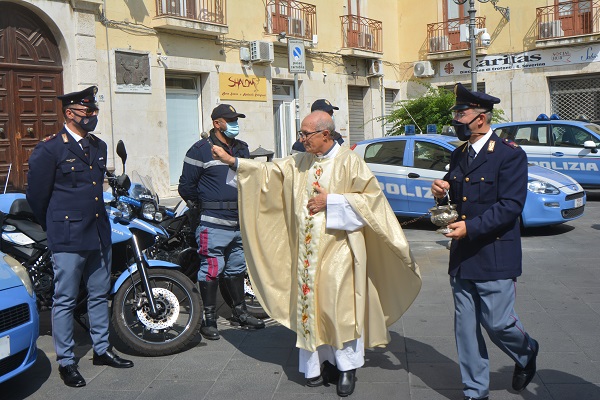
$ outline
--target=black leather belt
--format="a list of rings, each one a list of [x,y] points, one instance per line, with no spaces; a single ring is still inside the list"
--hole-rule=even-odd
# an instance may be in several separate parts
[[[212,210],[237,210],[238,206],[237,202],[202,202],[201,204],[201,208],[203,209]]]

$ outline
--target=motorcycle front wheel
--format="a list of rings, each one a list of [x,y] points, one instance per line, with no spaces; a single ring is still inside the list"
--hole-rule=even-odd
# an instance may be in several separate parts
[[[197,289],[189,279],[179,271],[167,269],[148,269],[148,276],[158,314],[153,316],[150,312],[148,301],[138,273],[127,279],[118,290],[112,302],[112,325],[119,338],[131,349],[143,356],[160,356],[173,354],[185,349],[199,331],[202,318],[203,307],[201,298]]]

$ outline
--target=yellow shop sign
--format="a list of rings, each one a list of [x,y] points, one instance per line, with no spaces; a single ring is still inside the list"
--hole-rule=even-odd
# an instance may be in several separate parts
[[[219,75],[219,80],[220,100],[235,100],[258,101],[267,101],[267,91],[266,78],[252,75],[221,73]]]

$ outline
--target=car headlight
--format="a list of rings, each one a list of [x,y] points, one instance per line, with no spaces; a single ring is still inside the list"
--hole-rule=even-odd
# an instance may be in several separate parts
[[[13,271],[20,279],[31,297],[34,297],[34,291],[32,283],[28,273],[26,269],[15,259],[9,255],[5,255],[3,258],[6,263],[10,266]]]
[[[560,193],[559,189],[549,183],[542,181],[536,180],[528,181],[527,188],[530,191],[537,194],[549,194],[556,195]]]
[[[156,212],[156,208],[154,204],[147,202],[143,204],[142,209],[142,213],[144,218],[150,220],[154,220],[154,215]]]

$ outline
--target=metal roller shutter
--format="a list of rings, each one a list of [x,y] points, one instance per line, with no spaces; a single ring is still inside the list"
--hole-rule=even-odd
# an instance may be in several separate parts
[[[349,86],[348,89],[348,100],[350,140],[350,145],[358,142],[364,140],[364,89],[363,87]]]
[[[389,116],[392,113],[393,109],[393,105],[396,93],[396,91],[394,90],[389,89],[385,89],[385,116]],[[385,126],[386,135],[389,134],[390,130],[392,129],[393,125],[392,123],[387,123]]]
[[[588,120],[593,121],[600,120],[600,75],[588,75],[588,76],[561,78],[550,78],[549,83],[551,106],[551,112],[558,115],[563,119],[576,119],[584,115]],[[540,109],[540,113],[545,112]]]

